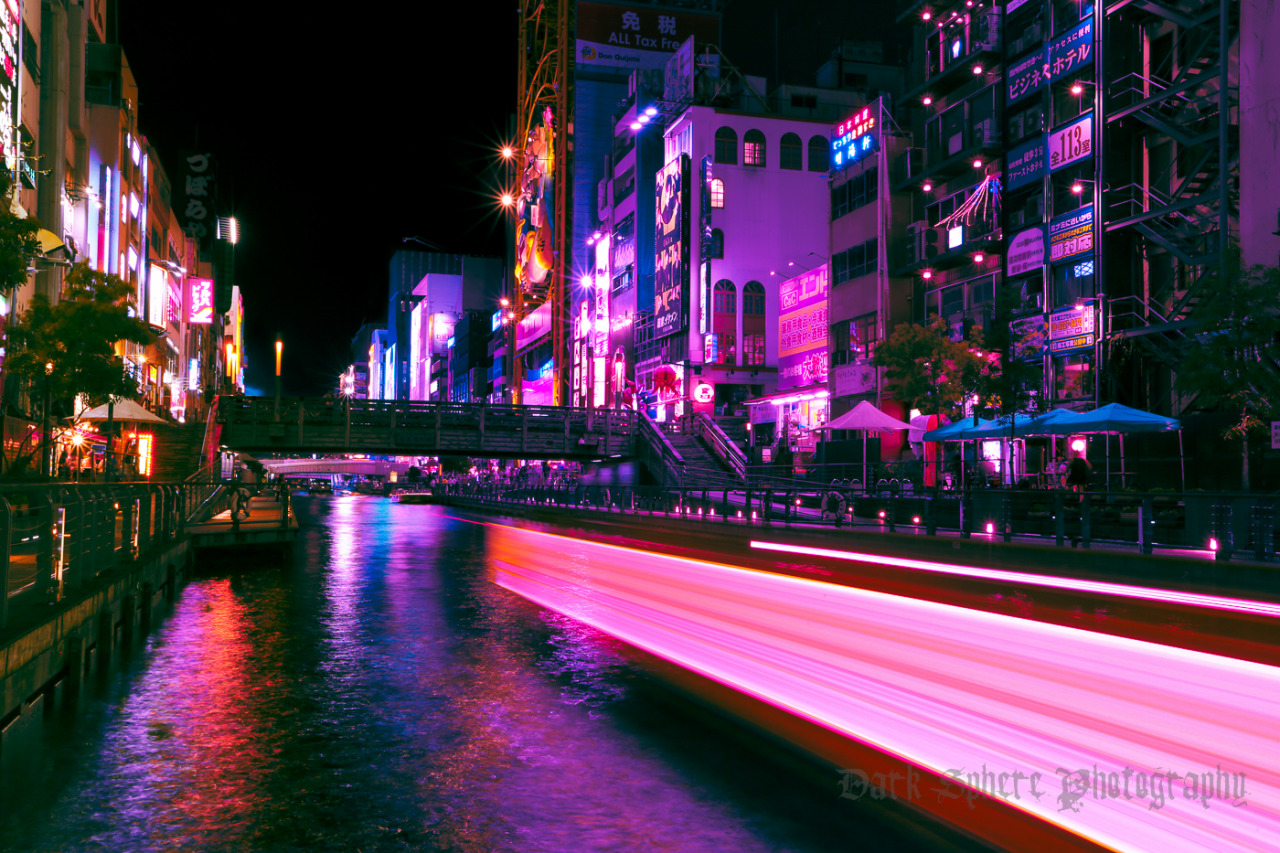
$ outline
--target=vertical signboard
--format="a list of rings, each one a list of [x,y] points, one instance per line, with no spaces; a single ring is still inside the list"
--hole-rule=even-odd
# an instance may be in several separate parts
[[[1046,143],[1042,135],[1009,150],[1006,160],[1006,187],[1011,190],[1042,180],[1044,175],[1046,154]]]
[[[174,190],[178,203],[175,207],[182,229],[199,243],[202,249],[208,250],[215,230],[216,210],[216,188],[213,155],[207,152],[188,152],[182,156],[178,177]]]
[[[1094,306],[1090,304],[1054,311],[1049,316],[1049,329],[1048,336],[1050,352],[1055,355],[1092,350],[1096,343],[1096,311]]]
[[[881,100],[877,101],[855,113],[831,130],[831,168],[833,172],[839,172],[871,153],[879,149],[881,113]]]
[[[781,283],[779,287],[779,334],[778,391],[826,382],[828,369],[828,266],[824,264]]]
[[[700,232],[700,253],[701,265],[699,279],[699,333],[706,334],[709,330],[709,321],[712,241],[711,182],[713,178],[712,161],[710,157],[703,157],[700,164],[701,178]]]
[[[168,303],[168,272],[165,268],[155,264],[149,264],[147,283],[146,320],[152,326],[162,330],[165,326]]]
[[[1050,223],[1048,241],[1050,263],[1069,260],[1093,253],[1093,205],[1086,205],[1062,216],[1056,217]]]
[[[1010,278],[1038,270],[1044,265],[1045,251],[1045,230],[1041,224],[1032,228],[1019,232],[1012,237],[1006,252],[1007,274]]]
[[[1050,171],[1055,171],[1069,164],[1089,158],[1092,154],[1092,113],[1089,113],[1049,133],[1048,150],[1048,159]]]
[[[657,173],[655,239],[655,265],[654,280],[655,296],[654,319],[654,336],[660,337],[679,332],[684,328],[685,314],[684,290],[687,285],[688,249],[688,228],[685,192],[689,160],[688,155],[679,155]]]
[[[187,305],[187,322],[197,324],[210,324],[213,319],[213,280],[204,278],[189,278],[189,293]]]

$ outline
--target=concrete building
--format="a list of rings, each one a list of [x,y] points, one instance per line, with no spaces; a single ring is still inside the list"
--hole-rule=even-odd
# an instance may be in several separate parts
[[[690,44],[688,55],[677,55],[672,64],[683,63],[688,73],[669,70],[662,102],[664,165],[655,178],[656,207],[654,294],[653,307],[637,313],[634,369],[637,386],[658,396],[658,417],[673,417],[692,409],[723,415],[746,415],[746,401],[775,391],[779,380],[779,283],[796,273],[826,263],[828,247],[828,179],[831,126],[866,100],[862,93],[782,86],[769,96],[762,78],[740,76],[718,52]]]

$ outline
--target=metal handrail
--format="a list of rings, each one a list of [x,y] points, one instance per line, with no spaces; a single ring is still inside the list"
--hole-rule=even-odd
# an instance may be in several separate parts
[[[656,454],[664,480],[671,478],[678,484],[683,483],[686,464],[685,461],[659,427],[642,411],[638,418],[639,431],[644,440],[643,446],[652,454]]]
[[[706,441],[721,460],[732,470],[739,480],[745,480],[748,461],[745,454],[712,419],[704,413],[694,413],[682,419],[682,429],[695,435]]]

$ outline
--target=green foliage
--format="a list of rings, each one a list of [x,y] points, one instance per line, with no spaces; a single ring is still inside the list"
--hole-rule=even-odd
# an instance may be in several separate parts
[[[10,172],[0,168],[0,294],[10,296],[16,288],[26,282],[33,257],[40,251],[36,235],[41,223],[33,218],[20,218],[12,213],[12,199],[15,188],[11,183]]]
[[[914,408],[926,413],[942,413],[954,419],[963,415],[966,402],[977,395],[979,408],[991,405],[990,388],[993,372],[998,371],[998,358],[983,350],[982,330],[976,328],[968,341],[950,341],[947,324],[939,317],[928,325],[900,324],[889,337],[877,347],[872,363],[884,368],[886,377],[893,387],[892,396],[910,409]]]
[[[14,349],[8,360],[8,369],[39,387],[47,380],[50,398],[66,401],[77,394],[85,394],[92,403],[103,402],[108,395],[132,397],[137,393],[136,385],[126,377],[121,360],[114,350],[119,340],[149,345],[156,338],[144,322],[130,315],[129,309],[133,288],[116,275],[92,270],[83,262],[73,266],[66,276],[61,300],[54,306],[41,294],[36,294],[11,334]]]
[[[1232,413],[1233,421],[1223,438],[1244,437],[1269,427],[1269,422],[1280,413],[1280,268],[1257,266],[1243,270],[1235,260],[1199,285],[1200,300],[1192,316],[1196,323],[1195,346],[1180,368],[1175,384],[1180,393],[1196,395],[1196,406],[1206,410]]]

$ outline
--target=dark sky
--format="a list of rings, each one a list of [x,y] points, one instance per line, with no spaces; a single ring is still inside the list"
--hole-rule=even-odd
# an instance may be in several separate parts
[[[120,0],[119,37],[138,81],[140,129],[156,146],[171,177],[177,172],[178,149],[197,146],[219,156],[219,205],[241,222],[235,272],[246,303],[248,385],[271,394],[275,337],[285,340],[285,392],[316,395],[334,387],[361,322],[385,320],[388,259],[405,238],[418,236],[451,253],[502,254],[503,238],[493,196],[498,182],[496,151],[515,103],[517,5],[480,0],[458,3],[386,2],[322,12],[320,4],[227,0],[217,4],[174,3],[170,0]],[[864,34],[867,14],[831,0],[731,0],[725,12],[723,50],[743,72],[773,77],[776,66],[790,82],[807,83],[843,28]]]

